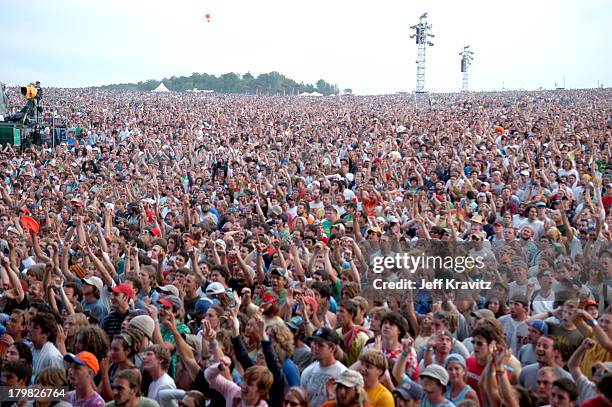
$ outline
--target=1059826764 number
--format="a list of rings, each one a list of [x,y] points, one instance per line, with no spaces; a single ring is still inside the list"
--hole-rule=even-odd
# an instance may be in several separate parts
[[[60,401],[65,399],[68,393],[68,387],[40,387],[36,386],[30,387],[16,387],[0,386],[0,401],[19,401],[23,400],[44,401]]]

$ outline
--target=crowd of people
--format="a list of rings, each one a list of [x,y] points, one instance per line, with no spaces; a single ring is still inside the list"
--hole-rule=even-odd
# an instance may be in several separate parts
[[[291,407],[612,406],[612,248],[611,90],[481,93],[421,96],[265,97],[238,95],[157,94],[117,90],[45,89],[45,104],[67,127],[64,134],[49,124],[42,132],[45,143],[24,148],[2,145],[0,165],[0,311],[1,385],[13,388],[37,386],[66,389],[65,399],[2,401],[2,406],[83,406]],[[453,258],[452,265],[423,263],[414,268],[380,258],[443,256]],[[471,289],[448,289],[447,281],[466,283]],[[401,281],[412,281],[412,289],[398,289]],[[18,99],[9,88],[9,102]]]

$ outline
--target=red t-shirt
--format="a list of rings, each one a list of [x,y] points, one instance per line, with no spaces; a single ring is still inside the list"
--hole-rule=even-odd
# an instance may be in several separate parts
[[[471,357],[466,360],[466,365],[467,369],[466,374],[466,380],[467,384],[471,386],[477,393],[480,398],[479,391],[479,385],[478,385],[480,377],[485,367],[486,366],[479,366],[478,362],[476,357]]]
[[[471,357],[466,360],[466,383],[472,387],[476,392],[482,405],[482,401],[480,398],[479,387],[478,383],[481,375],[485,367],[484,365],[482,366],[478,365],[477,357]],[[510,379],[511,374],[510,370],[506,370],[506,373]]]
[[[597,396],[592,398],[585,401],[581,404],[581,407],[607,407],[611,405],[605,401],[600,394]]]

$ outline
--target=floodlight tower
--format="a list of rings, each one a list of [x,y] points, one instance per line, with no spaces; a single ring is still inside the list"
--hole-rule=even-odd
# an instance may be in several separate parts
[[[426,47],[435,45],[427,39],[435,36],[429,32],[433,26],[427,24],[427,12],[420,16],[418,24],[411,26],[410,29],[416,32],[409,37],[412,38],[416,38],[417,50],[417,58],[416,62],[417,66],[416,81],[416,93],[425,93],[425,73],[426,51]]]
[[[468,91],[468,73],[469,67],[473,58],[474,52],[470,49],[470,45],[467,45],[459,55],[461,56],[461,71],[463,75],[462,82],[462,91]]]

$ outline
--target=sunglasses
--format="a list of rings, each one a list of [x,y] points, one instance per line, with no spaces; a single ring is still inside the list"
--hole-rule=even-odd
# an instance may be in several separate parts
[[[472,339],[472,341],[471,341],[473,345],[482,346],[487,345],[487,343],[482,341],[477,341]]]

